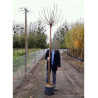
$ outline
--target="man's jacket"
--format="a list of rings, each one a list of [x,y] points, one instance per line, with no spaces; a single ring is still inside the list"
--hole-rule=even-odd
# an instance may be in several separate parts
[[[59,50],[56,50],[54,56],[54,64],[52,66],[51,63],[52,53],[51,51],[51,55],[50,58],[51,56],[50,61],[50,66],[52,67],[49,67],[53,70],[51,71],[57,71],[57,67],[61,67],[60,56]],[[47,71],[48,69],[48,62],[47,58],[49,57],[49,50],[47,50],[45,57],[45,58],[47,61]]]

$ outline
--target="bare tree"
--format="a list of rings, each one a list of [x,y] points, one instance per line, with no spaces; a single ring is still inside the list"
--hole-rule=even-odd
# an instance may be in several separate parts
[[[69,30],[69,26],[66,20],[62,25],[59,26],[57,30],[54,34],[54,39],[59,41],[60,43],[63,42],[64,42],[65,38],[65,33]]]
[[[54,4],[54,8],[49,10],[48,11],[48,7],[46,11],[43,7],[42,16],[40,13],[40,16],[42,20],[45,24],[50,26],[50,38],[49,51],[49,59],[48,72],[48,84],[50,84],[50,60],[51,46],[51,34],[52,26],[58,23],[63,19],[59,18],[61,17],[61,10],[59,14],[57,8],[57,7],[58,6]]]

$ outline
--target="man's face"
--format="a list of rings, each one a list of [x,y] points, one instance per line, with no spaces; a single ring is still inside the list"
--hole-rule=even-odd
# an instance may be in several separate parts
[[[58,41],[53,41],[52,40],[51,45],[52,50],[56,50],[60,49],[60,45]]]

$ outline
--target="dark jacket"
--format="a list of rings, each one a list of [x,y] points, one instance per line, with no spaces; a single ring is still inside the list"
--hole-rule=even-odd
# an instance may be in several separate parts
[[[49,67],[53,70],[51,71],[57,71],[57,67],[61,67],[60,56],[59,50],[56,50],[54,56],[54,63],[55,64],[51,65],[51,58],[50,59],[50,66],[52,67]],[[47,57],[49,57],[49,50],[47,50],[45,57],[45,58],[47,61],[47,71],[48,69],[48,62]],[[52,51],[51,53],[51,57],[52,57]]]

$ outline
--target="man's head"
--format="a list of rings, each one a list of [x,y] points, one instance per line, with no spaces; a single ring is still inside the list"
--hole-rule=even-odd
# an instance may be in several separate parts
[[[60,49],[60,45],[58,41],[57,40],[53,40],[52,42],[51,40],[51,48],[52,50],[56,50]]]

